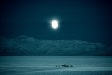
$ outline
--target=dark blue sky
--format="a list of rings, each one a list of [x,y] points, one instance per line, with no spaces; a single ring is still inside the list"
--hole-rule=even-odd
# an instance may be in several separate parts
[[[24,35],[33,37],[39,39],[51,39],[55,40],[60,39],[70,40],[75,39],[88,41],[92,42],[111,43],[112,41],[112,29],[111,31],[112,25],[112,4],[111,0],[1,0],[0,5],[0,22],[0,34],[1,36],[5,36],[10,38],[15,37],[20,35]],[[53,19],[57,19],[60,21],[59,24],[60,26],[58,30],[52,30],[50,26],[50,20],[52,20]]]

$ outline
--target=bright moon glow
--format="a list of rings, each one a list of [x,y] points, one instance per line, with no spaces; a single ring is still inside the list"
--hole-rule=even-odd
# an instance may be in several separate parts
[[[56,20],[52,20],[51,25],[52,23],[52,28],[55,29],[59,28],[58,27],[58,21]]]

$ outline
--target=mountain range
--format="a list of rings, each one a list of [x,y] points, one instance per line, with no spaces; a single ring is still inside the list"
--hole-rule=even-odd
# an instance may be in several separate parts
[[[105,44],[99,43],[94,43],[86,41],[76,40],[43,40],[35,39],[35,38],[22,35],[23,36],[20,36],[10,39],[7,38],[2,36],[0,38],[0,56],[111,56],[112,54],[112,45],[109,45],[109,46]]]

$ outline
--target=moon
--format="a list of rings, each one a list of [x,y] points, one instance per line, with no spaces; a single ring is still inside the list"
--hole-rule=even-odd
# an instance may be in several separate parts
[[[58,20],[52,20],[51,23],[52,28],[54,29],[58,29],[59,25],[58,24]]]

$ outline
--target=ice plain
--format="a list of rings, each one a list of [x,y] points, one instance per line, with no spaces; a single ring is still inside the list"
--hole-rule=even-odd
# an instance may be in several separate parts
[[[0,56],[0,75],[112,75],[112,57],[110,56]],[[61,65],[64,64],[73,65],[73,67],[56,67],[56,65]]]

